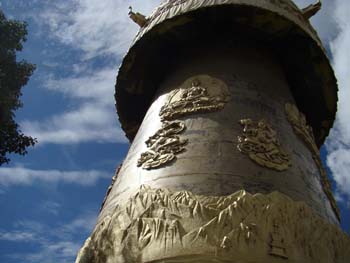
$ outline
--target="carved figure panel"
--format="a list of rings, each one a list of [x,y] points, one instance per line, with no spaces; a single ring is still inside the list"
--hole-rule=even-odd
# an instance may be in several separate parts
[[[201,263],[218,262],[222,263],[249,262],[280,263],[284,259],[288,262],[327,263],[331,262],[338,263],[348,262],[350,255],[349,244],[349,237],[336,226],[327,222],[318,216],[304,202],[296,202],[285,195],[278,192],[267,194],[250,194],[242,190],[227,196],[208,196],[196,195],[188,191],[173,192],[166,189],[153,189],[147,186],[143,186],[126,203],[120,204],[96,226],[92,235],[87,240],[78,255],[76,263],[135,262],[180,262],[196,262]]]
[[[251,159],[257,163],[262,166],[281,171],[288,169],[291,165],[291,163],[288,154],[283,151],[277,138],[276,131],[264,120],[260,120],[258,123],[254,122],[250,119],[241,119],[240,123],[243,127],[243,135],[238,137],[238,143],[237,147],[239,151],[248,155]]]
[[[145,142],[148,148],[146,152],[142,153],[138,161],[137,166],[146,169],[152,169],[157,168],[170,162],[176,158],[176,155],[184,151],[185,150],[184,146],[187,144],[188,140],[186,139],[182,139],[177,135],[181,133],[185,130],[185,124],[179,121],[171,122],[164,121],[162,124],[162,128],[160,129],[152,136]]]
[[[297,136],[299,137],[310,151],[320,174],[321,183],[324,191],[329,200],[333,210],[340,221],[340,212],[332,193],[331,189],[331,185],[327,175],[327,173],[323,165],[318,148],[315,142],[313,133],[312,128],[308,125],[304,114],[300,112],[296,106],[290,103],[285,103],[285,110],[288,120]]]
[[[199,75],[186,80],[179,88],[171,92],[165,105],[161,108],[160,113],[161,120],[173,120],[177,118],[195,113],[200,113],[216,111],[223,109],[226,103],[230,98],[228,89],[225,83],[218,79],[205,75]]]

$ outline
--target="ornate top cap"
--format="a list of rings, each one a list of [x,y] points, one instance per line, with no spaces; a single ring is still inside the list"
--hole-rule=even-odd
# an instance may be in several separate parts
[[[337,85],[335,77],[324,48],[316,32],[310,24],[308,19],[320,9],[321,5],[320,1],[301,10],[290,0],[166,0],[147,18],[136,14],[141,27],[119,70],[116,87],[116,104],[121,124],[129,140],[133,139],[151,102],[160,82],[167,71],[168,61],[176,61],[176,56],[182,53],[182,48],[190,49],[189,43],[201,34],[214,41],[218,38],[218,32],[208,32],[207,28],[218,28],[220,32],[232,32],[234,28],[239,29],[247,36],[255,38],[257,45],[262,41],[273,49],[282,63],[298,107],[306,116],[308,123],[312,126],[318,147],[322,145],[334,121],[337,105]],[[237,37],[233,34],[225,33],[220,35],[220,41],[233,39]],[[239,35],[240,40],[245,36]],[[138,105],[137,109],[132,105]]]

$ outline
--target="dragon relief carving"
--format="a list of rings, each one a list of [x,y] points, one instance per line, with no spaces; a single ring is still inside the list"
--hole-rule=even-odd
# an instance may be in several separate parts
[[[152,169],[157,168],[170,162],[175,159],[176,159],[176,155],[186,150],[184,147],[188,141],[187,139],[182,139],[177,135],[181,133],[185,130],[185,125],[183,122],[179,121],[170,122],[164,121],[161,128],[152,136],[145,142],[148,148],[146,152],[142,153],[138,161],[137,166],[146,169]]]
[[[166,103],[161,109],[159,114],[162,121],[167,120],[173,120],[177,118],[189,115],[193,113],[201,113],[217,111],[223,109],[226,103],[230,98],[228,89],[225,83],[218,79],[205,75],[200,75],[198,76],[192,77],[187,80],[177,89],[171,92]]]
[[[85,263],[126,262],[130,263],[143,262],[171,263],[178,262],[198,262],[202,263],[217,262],[221,263],[238,262],[263,262],[276,263],[288,258],[288,262],[296,262],[339,263],[348,262],[350,255],[349,247],[350,243],[349,237],[336,226],[329,223],[314,213],[312,209],[303,202],[295,202],[284,194],[277,192],[266,194],[251,194],[241,190],[227,196],[210,196],[196,195],[188,191],[173,192],[167,189],[154,189],[147,186],[142,186],[128,201],[118,204],[109,214],[99,221],[92,234],[86,241],[77,258],[76,263]]]
[[[250,119],[243,119],[239,122],[243,127],[243,135],[238,137],[238,143],[237,147],[239,151],[246,154],[254,161],[260,165],[266,167],[280,171],[283,171],[289,168],[291,164],[288,154],[283,151],[277,138],[276,133],[272,128],[265,120],[260,120],[257,124]]]
[[[303,142],[310,151],[320,174],[321,182],[324,191],[329,200],[333,210],[340,221],[340,212],[332,193],[331,186],[330,182],[328,178],[327,173],[323,165],[317,145],[316,145],[312,129],[307,123],[306,119],[304,114],[299,111],[296,105],[289,103],[285,103],[285,110],[287,118],[293,129],[295,133]]]

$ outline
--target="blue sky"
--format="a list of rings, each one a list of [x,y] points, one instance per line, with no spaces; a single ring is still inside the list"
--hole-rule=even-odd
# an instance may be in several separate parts
[[[116,168],[126,154],[129,146],[120,128],[115,111],[114,102],[114,87],[118,66],[138,28],[127,16],[129,4],[146,15],[161,1],[157,0],[63,0],[59,1],[47,0],[0,0],[1,6],[8,18],[28,21],[28,39],[19,57],[37,65],[37,69],[24,89],[22,100],[25,107],[17,112],[16,118],[24,132],[38,138],[39,142],[25,157],[11,156],[11,164],[0,167],[0,205],[2,213],[0,219],[0,263],[20,262],[61,263],[74,261],[77,251],[89,234],[95,222],[102,200]],[[350,125],[347,121],[350,115],[350,110],[346,98],[350,98],[350,63],[348,55],[350,48],[350,23],[346,17],[350,12],[350,1],[338,0],[324,0],[324,8],[312,21],[328,49],[337,75],[340,89],[339,96],[339,110],[334,128],[322,150],[322,157],[332,175],[337,199],[342,209],[343,229],[347,230],[349,226],[348,198],[350,191],[350,179],[347,173],[350,166]],[[296,2],[302,7],[315,1],[300,0]]]

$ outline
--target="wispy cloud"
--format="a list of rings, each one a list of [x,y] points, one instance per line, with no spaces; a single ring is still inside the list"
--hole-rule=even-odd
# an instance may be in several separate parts
[[[14,242],[19,244],[25,242],[31,242],[31,244],[35,244],[38,249],[33,252],[9,254],[6,256],[9,258],[27,262],[33,262],[50,263],[54,262],[67,263],[73,261],[79,249],[82,245],[83,239],[91,232],[96,220],[96,214],[88,213],[75,218],[65,224],[57,225],[49,225],[32,221],[18,221],[13,224],[13,229],[8,231],[0,230],[0,241]]]
[[[132,5],[140,11],[149,14],[153,8],[159,4],[160,0],[145,0],[141,1],[133,0],[128,1],[120,0],[66,0],[52,5],[40,15],[40,21],[49,27],[52,36],[59,40],[59,41],[76,49],[81,49],[84,53],[85,59],[90,59],[94,57],[107,55],[120,56],[125,52],[136,33],[138,28],[136,24],[132,23],[128,17],[128,5]]]
[[[80,76],[74,76],[66,78],[55,79],[51,77],[46,81],[45,81],[43,85],[46,89],[57,92],[62,93],[71,98],[80,99],[84,99],[105,105],[114,105],[114,84],[117,72],[117,68],[103,68],[91,69],[87,68],[82,71],[84,72],[77,71],[84,74]]]
[[[54,215],[58,215],[59,214],[59,210],[61,206],[62,205],[54,201],[46,200],[47,201],[43,201],[40,205],[40,209],[44,212],[49,213]]]
[[[71,171],[49,170],[34,170],[21,167],[0,167],[0,185],[6,186],[15,185],[30,185],[38,181],[48,183],[58,183],[62,182],[65,183],[76,184],[84,186],[90,186],[95,184],[98,179],[105,178],[110,178],[110,173],[95,170],[81,171]]]
[[[61,50],[67,49],[73,56],[66,59],[63,63],[72,65],[70,72],[63,77],[56,77],[53,73],[50,79],[42,83],[42,87],[54,92],[64,94],[74,108],[64,110],[65,105],[62,105],[63,112],[57,113],[40,120],[26,120],[21,122],[21,131],[38,139],[40,145],[48,143],[63,144],[91,142],[106,143],[110,142],[127,143],[124,133],[119,127],[115,111],[114,90],[115,79],[117,72],[117,64],[126,51],[139,27],[128,18],[128,5],[132,5],[139,11],[149,14],[160,1],[154,0],[141,1],[133,0],[126,2],[122,0],[67,0],[45,3],[39,14],[35,13],[31,16],[41,30],[41,36],[48,42],[54,41],[56,45],[62,46]],[[50,62],[55,55],[50,53],[50,48],[45,53]],[[57,74],[59,64],[58,64],[50,69]]]
[[[95,214],[89,214],[86,216],[82,217],[78,217],[73,220],[67,224],[66,224],[62,226],[58,229],[57,236],[61,236],[61,237],[65,236],[69,236],[73,233],[77,233],[81,231],[85,233],[89,233],[92,229],[96,222],[96,218],[97,218]]]
[[[16,254],[9,255],[9,257],[13,259],[24,260],[27,262],[31,262],[50,263],[58,262],[63,263],[69,263],[73,262],[76,255],[80,247],[80,244],[74,242],[66,241],[57,242],[51,243],[49,242],[41,245],[41,248],[39,252],[30,253]]]
[[[334,0],[322,0],[322,7],[320,11],[316,15],[311,18],[311,22],[317,29],[317,31],[324,44],[328,45],[331,40],[335,38],[338,32],[338,26],[334,18],[334,9],[335,7]],[[293,0],[300,8],[304,8],[310,4],[313,4],[317,2],[317,0]]]
[[[5,241],[9,241],[16,242],[21,241],[26,242],[30,242],[35,239],[35,235],[33,233],[29,232],[24,232],[19,231],[15,230],[17,231],[4,232],[6,231],[0,231],[0,240]]]
[[[93,74],[88,71],[86,75],[69,77],[58,79],[51,78],[43,84],[44,88],[64,94],[67,98],[74,101],[76,105],[74,109],[48,117],[47,119],[34,121],[26,120],[21,123],[21,127],[24,132],[38,139],[39,144],[50,143],[62,144],[73,143],[78,143],[91,141],[100,143],[105,142],[114,142],[125,143],[126,141],[123,131],[119,127],[114,106],[114,88],[116,69],[106,69],[96,70]]]

